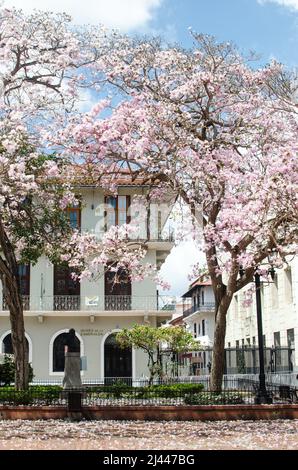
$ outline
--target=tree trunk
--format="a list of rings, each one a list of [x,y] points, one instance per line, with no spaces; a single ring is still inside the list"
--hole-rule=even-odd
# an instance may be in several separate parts
[[[29,380],[28,350],[25,334],[22,297],[21,296],[18,271],[18,266],[13,245],[9,239],[4,226],[0,215],[0,246],[3,253],[3,258],[1,252],[0,261],[0,278],[2,282],[4,298],[10,311],[11,333],[14,356],[15,368],[15,388],[18,390],[24,390],[28,388]]]
[[[226,328],[226,318],[228,307],[221,304],[218,309],[216,317],[214,337],[213,354],[212,360],[211,375],[211,391],[221,391],[222,387],[222,382],[224,371],[225,338]]]
[[[150,373],[149,382],[149,386],[153,385],[154,375],[154,364],[155,364],[153,355],[148,352],[148,363],[147,365]]]
[[[17,279],[14,275],[8,278],[8,276],[3,276],[3,292],[10,314],[11,332],[15,366],[15,388],[18,390],[27,390],[29,383],[29,368],[28,363],[29,361],[27,344],[25,336],[23,309],[22,298],[20,294]]]

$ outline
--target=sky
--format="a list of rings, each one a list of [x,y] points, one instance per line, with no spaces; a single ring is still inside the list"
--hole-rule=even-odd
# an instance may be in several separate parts
[[[74,23],[81,24],[96,24],[100,23],[110,28],[115,28],[130,35],[136,34],[159,35],[169,42],[175,42],[185,47],[191,47],[192,43],[189,28],[199,33],[206,33],[215,36],[218,40],[233,42],[239,47],[242,52],[255,51],[260,55],[259,64],[265,64],[273,58],[291,68],[297,67],[298,45],[298,0],[83,0],[16,0],[5,0],[3,6],[21,8],[28,12],[35,8],[53,11],[64,11],[73,17]],[[178,296],[187,290],[189,283],[187,276],[191,265],[199,261],[203,263],[203,258],[193,244],[189,242],[173,249],[162,268],[161,274],[172,286],[169,294]],[[87,111],[92,97],[87,93],[85,97],[84,111]]]

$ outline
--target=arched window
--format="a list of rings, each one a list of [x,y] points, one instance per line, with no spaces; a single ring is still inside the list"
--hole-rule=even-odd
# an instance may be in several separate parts
[[[2,342],[0,339],[0,351],[4,354],[13,354],[13,350],[11,333],[9,332],[2,337]],[[32,344],[31,340],[27,334],[25,338],[28,350],[29,358],[29,362],[32,362]]]
[[[64,333],[59,334],[55,339],[53,343],[53,372],[62,372],[64,371],[65,359],[65,345],[66,339],[68,332],[64,332]],[[80,341],[76,335],[76,337],[77,345],[80,350]]]
[[[3,353],[6,354],[13,354],[12,338],[10,333],[3,339]]]
[[[4,354],[13,354],[13,350],[11,333],[8,333],[3,340],[3,344],[2,349]],[[25,338],[27,346],[28,349],[29,347],[29,345],[28,340],[29,339]]]

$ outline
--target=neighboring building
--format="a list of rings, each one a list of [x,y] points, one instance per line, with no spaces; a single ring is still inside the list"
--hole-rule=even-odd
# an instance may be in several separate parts
[[[158,326],[170,318],[173,312],[168,306],[169,301],[158,295],[155,282],[149,279],[136,283],[126,282],[113,286],[113,273],[102,272],[102,276],[96,281],[75,282],[71,277],[69,267],[53,266],[46,257],[41,257],[35,266],[19,266],[21,288],[23,296],[26,337],[29,345],[29,359],[32,364],[36,381],[62,379],[64,367],[64,338],[70,327],[75,329],[80,346],[81,356],[87,357],[87,369],[81,373],[83,381],[96,381],[106,377],[123,377],[136,378],[147,375],[147,358],[141,351],[120,350],[115,341],[115,333],[125,327],[131,327],[135,324],[149,324]],[[133,194],[146,195],[147,188],[139,182],[131,182],[128,175],[124,175],[119,183],[118,197],[105,194],[101,189],[91,184],[81,184],[77,191],[81,194],[81,205],[67,209],[72,225],[82,231],[95,232],[99,237],[112,225],[127,223],[136,217],[140,226],[140,239],[145,239],[149,250],[144,261],[161,266],[173,246],[172,234],[162,232],[172,206],[164,202],[162,210],[158,204],[152,205],[145,220],[141,219],[131,203]],[[2,294],[2,286],[0,286],[0,353],[12,353],[9,316]]]
[[[199,373],[203,374],[209,372],[211,361],[211,353],[208,349],[212,348],[213,344],[215,319],[215,301],[211,282],[209,279],[205,280],[198,279],[191,284],[187,292],[182,295],[182,298],[184,303],[183,314],[184,322],[187,328],[206,350],[202,352],[193,352],[191,358],[192,365],[190,373],[195,375]]]
[[[176,316],[173,315],[172,319],[167,322],[167,325],[174,326],[178,326],[183,327],[185,326],[183,314]]]
[[[261,292],[262,318],[264,344],[266,348],[265,366],[267,372],[298,371],[298,258],[296,257],[286,269],[276,269],[274,281],[261,283]],[[241,348],[245,349],[246,364],[249,356],[248,351],[257,347],[258,341],[256,308],[255,295],[253,295],[253,302],[249,307],[245,307],[243,303],[245,292],[251,284],[237,293],[234,297],[228,312],[227,321],[226,345],[227,350]],[[251,362],[257,362],[258,356],[249,358]],[[255,364],[250,364],[252,372]],[[232,367],[233,364],[226,364]]]
[[[184,302],[175,300],[175,309],[172,315],[172,318],[166,323],[172,326],[185,326],[183,313],[184,303]]]

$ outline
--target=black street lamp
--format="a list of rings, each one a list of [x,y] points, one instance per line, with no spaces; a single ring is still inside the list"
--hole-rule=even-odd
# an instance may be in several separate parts
[[[256,272],[254,275],[254,279],[256,290],[256,300],[257,322],[258,341],[259,363],[259,387],[255,397],[255,404],[272,404],[272,398],[268,392],[266,388],[264,358],[263,330],[262,319],[261,291],[261,285],[260,274]],[[275,272],[272,266],[268,271],[271,276],[272,280],[274,280]],[[241,277],[244,273],[243,268],[238,269]]]
[[[264,356],[263,332],[262,319],[261,294],[261,287],[260,274],[255,273],[254,277],[255,281],[256,291],[256,299],[257,321],[258,340],[259,360],[259,388],[256,394],[255,399],[255,404],[272,404],[272,399],[268,393],[266,386],[265,379]],[[274,272],[272,270],[270,274],[274,276]]]

